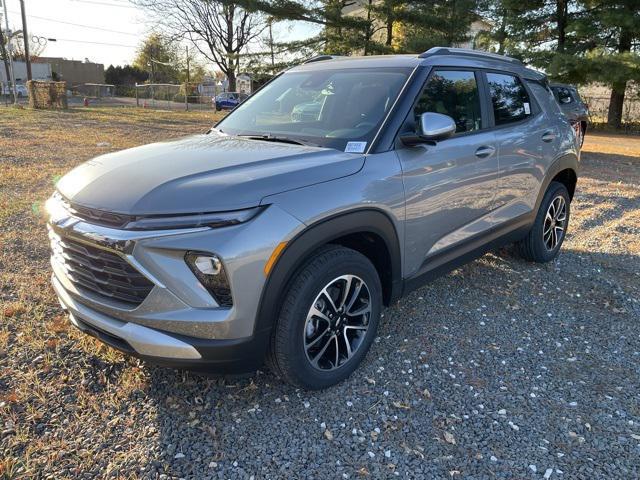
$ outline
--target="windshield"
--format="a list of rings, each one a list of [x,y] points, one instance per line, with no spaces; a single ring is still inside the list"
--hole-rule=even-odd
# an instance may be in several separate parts
[[[411,72],[411,68],[388,68],[364,69],[329,69],[305,72],[287,72],[249,98],[218,124],[217,129],[227,134],[249,136],[267,136],[271,138],[280,138],[358,153],[362,153],[370,143]]]

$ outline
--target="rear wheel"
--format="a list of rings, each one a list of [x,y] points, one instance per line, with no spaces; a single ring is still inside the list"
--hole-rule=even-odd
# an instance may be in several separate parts
[[[377,272],[369,260],[359,252],[339,246],[331,246],[322,248],[296,275],[285,295],[273,336],[268,361],[272,369],[285,380],[297,386],[309,389],[323,389],[344,380],[355,370],[364,358],[376,334],[382,303],[382,290]]]
[[[553,181],[549,186],[542,201],[533,226],[525,238],[517,244],[520,254],[529,261],[542,262],[547,262],[552,260],[557,256],[565,237],[569,221],[570,209],[570,199],[567,189],[563,184]]]

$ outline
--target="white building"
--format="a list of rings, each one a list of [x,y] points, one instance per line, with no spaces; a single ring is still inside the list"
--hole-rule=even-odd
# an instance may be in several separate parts
[[[35,80],[52,80],[51,66],[47,63],[31,63],[32,77]],[[13,69],[15,78],[17,84],[24,84],[27,80],[26,63],[22,61],[17,61],[13,60]],[[5,84],[8,82],[4,66],[2,61],[0,61],[0,82]]]
[[[244,93],[248,95],[252,94],[252,80],[250,75],[246,73],[240,73],[236,78],[236,90],[240,93]]]

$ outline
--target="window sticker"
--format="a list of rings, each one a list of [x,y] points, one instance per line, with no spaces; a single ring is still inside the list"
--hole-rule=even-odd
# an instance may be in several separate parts
[[[527,102],[526,102],[522,105],[524,105],[524,111],[526,115],[529,115],[531,113],[530,104]]]
[[[357,142],[351,141],[347,143],[345,150],[346,153],[364,153],[365,150],[367,145],[367,142]]]

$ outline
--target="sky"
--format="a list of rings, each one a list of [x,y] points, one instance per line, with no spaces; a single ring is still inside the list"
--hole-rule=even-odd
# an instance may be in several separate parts
[[[25,0],[29,37],[37,36],[56,39],[56,42],[48,41],[42,56],[57,57],[79,60],[88,60],[104,64],[106,69],[109,64],[122,65],[133,62],[138,47],[144,38],[154,27],[144,11],[131,5],[128,0]],[[281,26],[277,32],[278,40],[287,39],[302,38],[310,34],[310,27],[303,25],[295,25],[292,29]],[[19,0],[4,0],[7,4],[10,29],[15,30],[22,28]],[[5,26],[3,18],[2,25],[3,30]],[[207,66],[213,69],[213,65]]]

